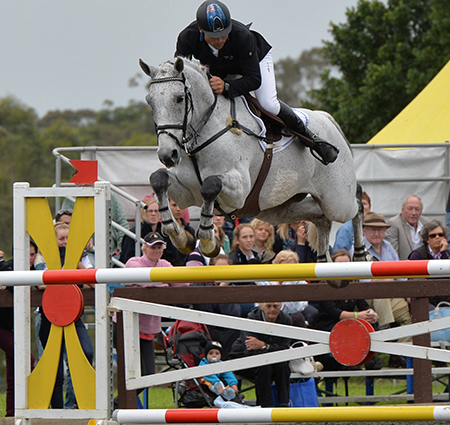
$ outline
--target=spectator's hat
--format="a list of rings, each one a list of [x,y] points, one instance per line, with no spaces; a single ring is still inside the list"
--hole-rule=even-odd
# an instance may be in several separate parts
[[[383,214],[376,213],[374,212],[370,212],[366,214],[365,215],[363,219],[363,226],[380,227],[387,228],[391,227],[390,225],[386,224],[385,218]]]
[[[161,235],[157,232],[151,232],[144,237],[145,244],[148,246],[152,246],[156,244],[161,243],[165,245],[166,246],[167,245],[166,242]]]
[[[213,349],[216,349],[220,351],[221,355],[223,354],[223,348],[221,344],[217,341],[210,341],[206,344],[205,348],[204,353],[205,351],[205,356],[207,356],[208,352]]]

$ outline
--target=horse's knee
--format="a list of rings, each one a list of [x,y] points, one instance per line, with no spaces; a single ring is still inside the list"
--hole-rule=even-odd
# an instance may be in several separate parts
[[[201,188],[201,194],[203,199],[208,202],[213,202],[221,191],[223,186],[222,181],[218,176],[208,176],[204,181]]]
[[[153,189],[157,194],[162,194],[160,193],[167,192],[169,185],[169,175],[166,169],[158,169],[150,175],[150,184]]]

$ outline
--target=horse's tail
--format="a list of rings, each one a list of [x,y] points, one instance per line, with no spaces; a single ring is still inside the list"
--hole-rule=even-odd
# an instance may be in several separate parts
[[[332,123],[337,129],[347,144],[353,157],[353,152],[351,146],[351,145],[343,131],[340,126],[337,122],[332,115],[327,112],[323,111],[318,111],[331,121]]]

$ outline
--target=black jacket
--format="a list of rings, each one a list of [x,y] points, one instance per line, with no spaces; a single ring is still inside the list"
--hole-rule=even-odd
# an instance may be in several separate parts
[[[290,346],[290,339],[284,337],[272,335],[255,333],[246,331],[241,331],[240,336],[233,344],[232,349],[229,355],[229,358],[237,358],[277,351],[289,348]],[[252,350],[248,351],[246,348],[245,341],[248,336],[253,336],[260,340],[265,342],[268,346],[268,350]],[[262,310],[258,307],[254,307],[248,315],[248,318],[256,320],[263,321]],[[291,317],[281,311],[275,323],[287,325],[292,325],[292,321]]]
[[[260,60],[264,58],[271,48],[267,42],[259,33],[249,30],[247,26],[237,21],[232,20],[232,29],[224,46],[219,52],[218,57],[214,56],[209,46],[200,32],[196,21],[192,23],[180,33],[178,37],[175,55],[190,58],[194,57],[204,65],[209,66],[210,72],[213,76],[218,76],[231,85],[226,95],[230,97],[246,94],[259,88],[261,84],[261,78],[259,64]],[[239,75],[243,77],[238,79],[233,79],[232,75]]]
[[[315,328],[321,330],[330,330],[334,325],[340,321],[340,314],[344,311],[364,311],[371,308],[365,299],[361,299],[359,300],[348,300],[326,301],[322,301],[318,302],[318,307],[319,313],[315,324]]]

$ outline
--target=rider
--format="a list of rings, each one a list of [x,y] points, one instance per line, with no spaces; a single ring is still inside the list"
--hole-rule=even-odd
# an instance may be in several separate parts
[[[310,131],[294,111],[286,104],[278,100],[277,95],[275,78],[271,47],[265,39],[258,33],[249,29],[250,25],[245,25],[231,18],[230,12],[226,5],[216,0],[208,0],[201,4],[197,11],[197,19],[181,32],[178,37],[175,55],[190,58],[194,57],[203,64],[209,66],[211,74],[210,84],[214,94],[222,94],[229,98],[245,94],[254,91],[257,99],[263,108],[282,119],[289,130],[306,138],[300,140],[320,157],[313,153],[316,158],[326,165],[336,160],[339,150]],[[241,78],[233,79],[233,75],[240,75]]]

